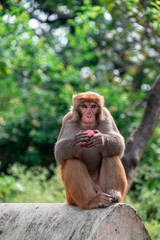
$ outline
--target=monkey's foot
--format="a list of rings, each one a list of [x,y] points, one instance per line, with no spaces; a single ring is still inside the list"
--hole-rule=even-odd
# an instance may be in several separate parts
[[[99,194],[99,202],[98,206],[100,207],[105,206],[103,207],[108,207],[113,201],[113,197],[109,194],[103,192]]]

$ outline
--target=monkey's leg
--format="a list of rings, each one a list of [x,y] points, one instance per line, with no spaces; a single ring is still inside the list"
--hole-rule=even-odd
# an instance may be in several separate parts
[[[104,193],[96,194],[95,190],[94,190],[92,181],[87,169],[85,165],[82,161],[75,159],[70,159],[72,160],[67,160],[65,164],[61,169],[62,177],[65,187],[67,200],[69,204],[74,204],[82,208],[88,209],[97,208],[102,205],[104,206],[108,204],[108,198],[107,194]]]
[[[99,183],[102,188],[104,192],[110,194],[113,198],[113,202],[123,202],[124,200],[125,195],[127,187],[127,181],[125,172],[122,164],[121,161],[118,156],[115,156],[111,157],[107,157],[103,159],[101,166],[99,178]]]

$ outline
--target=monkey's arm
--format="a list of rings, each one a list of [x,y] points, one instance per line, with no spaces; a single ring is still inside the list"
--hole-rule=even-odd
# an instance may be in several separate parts
[[[111,132],[107,134],[102,134],[102,145],[99,146],[99,150],[101,151],[104,156],[112,156],[117,155],[121,158],[122,157],[124,152],[125,146],[124,140],[121,134],[116,132]]]
[[[101,151],[103,156],[112,156],[117,155],[121,158],[123,156],[125,147],[125,144],[123,136],[121,135],[118,129],[112,116],[108,110],[109,109],[103,108],[103,111],[105,116],[105,120],[100,124],[101,126],[102,127],[98,128],[100,134],[96,137],[99,137],[99,146],[97,142],[97,148]]]
[[[125,145],[124,140],[120,133],[114,132],[110,132],[106,134],[99,132],[101,131],[95,130],[96,134],[95,134],[87,145],[89,147],[93,146],[99,149],[103,156],[112,156],[117,155],[121,157],[123,156],[124,148],[125,150]]]
[[[64,164],[67,159],[72,159],[76,158],[77,159],[81,159],[81,154],[82,150],[81,146],[86,143],[86,140],[89,140],[89,137],[87,133],[84,133],[84,131],[79,130],[75,124],[70,121],[68,122],[64,122],[62,129],[55,146],[55,157],[59,164]]]
[[[55,157],[58,163],[60,164],[64,164],[67,159],[69,159],[77,157],[80,155],[80,150],[77,146],[76,148],[75,140],[75,137],[76,133],[75,124],[73,124],[71,120],[72,116],[71,112],[68,112],[64,117],[62,123],[62,125],[59,136],[54,148]]]
[[[56,142],[55,149],[55,157],[56,159],[59,164],[64,164],[67,159],[80,158],[81,152],[81,148],[77,146],[76,147],[75,140],[72,138],[68,139],[70,138],[64,139],[63,138],[61,139]]]

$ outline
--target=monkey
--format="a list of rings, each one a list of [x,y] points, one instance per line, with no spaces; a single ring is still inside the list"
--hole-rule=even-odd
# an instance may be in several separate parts
[[[124,139],[120,133],[110,112],[104,105],[104,97],[97,93],[88,91],[89,92],[83,92],[72,96],[73,105],[68,113],[63,117],[62,125],[55,147],[55,158],[60,166],[61,177],[64,184],[66,195],[68,205],[69,204],[78,206],[83,209],[92,209],[102,207],[107,207],[114,203],[124,202],[127,186],[127,181],[124,169],[121,160],[125,147]],[[93,130],[95,134],[92,138],[85,130]],[[82,147],[87,143],[87,148]]]

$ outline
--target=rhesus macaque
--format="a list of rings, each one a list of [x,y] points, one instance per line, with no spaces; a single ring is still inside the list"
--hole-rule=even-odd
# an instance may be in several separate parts
[[[67,202],[78,206],[85,209],[90,209],[97,208],[102,206],[106,207],[116,202],[123,202],[127,186],[127,182],[125,172],[121,160],[125,146],[123,137],[118,130],[114,121],[110,113],[104,105],[104,97],[94,92],[84,92],[77,95],[73,95],[73,105],[68,113],[64,117],[61,130],[55,146],[55,155],[56,159],[60,165],[61,175],[65,186]],[[85,130],[94,130],[95,134],[94,136],[90,136]],[[83,147],[87,143],[87,148]]]

